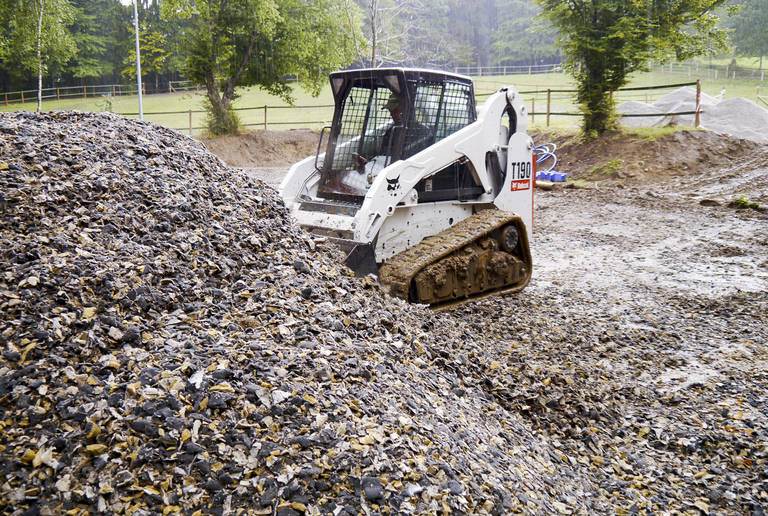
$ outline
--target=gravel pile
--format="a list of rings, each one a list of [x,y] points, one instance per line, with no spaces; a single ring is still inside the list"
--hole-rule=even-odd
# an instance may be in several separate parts
[[[748,139],[761,143],[768,143],[768,111],[751,100],[738,97],[720,101],[702,92],[700,121],[701,127],[729,136]],[[683,87],[667,94],[650,104],[637,101],[628,101],[617,105],[618,114],[651,114],[696,111],[696,90],[692,87]],[[693,126],[695,122],[695,115],[672,115],[652,117],[622,117],[622,124],[637,127],[644,127],[670,125],[678,125]]]
[[[522,295],[481,301],[442,315],[381,295],[373,278],[355,279],[338,262],[338,251],[294,227],[274,190],[226,166],[194,140],[151,124],[108,115],[65,113],[0,115],[0,438],[0,506],[6,514],[324,514],[762,514],[768,500],[768,333],[763,315],[768,311],[768,244],[764,235],[766,215],[665,198],[662,184],[646,195],[624,187],[605,191],[561,190],[537,195],[534,280]]]
[[[515,510],[552,514],[609,507],[579,463],[566,459],[532,431],[519,414],[500,405],[493,381],[502,365],[490,356],[477,361],[485,344],[461,322],[381,296],[372,279],[358,280],[337,264],[335,253],[294,226],[274,190],[229,168],[192,139],[154,125],[110,115],[56,112],[42,115],[24,113],[0,114],[0,259],[4,265],[0,279],[0,504],[8,514],[76,514],[81,511],[131,514],[228,513],[244,509],[254,514],[463,513],[503,514]]]

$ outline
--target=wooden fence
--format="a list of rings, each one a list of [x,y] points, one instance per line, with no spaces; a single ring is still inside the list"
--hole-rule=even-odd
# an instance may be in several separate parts
[[[254,111],[260,114],[260,121],[242,124],[246,127],[252,127],[266,130],[280,126],[303,127],[316,127],[329,124],[333,114],[334,105],[298,106],[274,106],[265,105],[252,107],[234,108],[236,112]],[[563,108],[573,108],[575,89],[539,89],[519,92],[531,106],[528,111],[532,124],[537,116],[545,118],[548,127],[552,117],[581,117],[583,113],[572,111],[564,111]],[[700,97],[700,81],[632,88],[621,88],[615,95],[616,99],[640,99],[650,103],[660,91],[687,86],[697,86],[697,102]],[[173,127],[173,129],[186,132],[191,135],[206,128],[194,125],[195,115],[205,114],[205,110],[189,110],[183,111],[144,112],[144,117],[150,119],[154,116],[177,115],[185,115],[188,122],[184,127]],[[282,110],[314,110],[313,119],[287,120],[281,115],[270,121],[270,114]],[[698,110],[669,113],[635,114],[623,115],[630,117],[650,117],[684,115],[696,115],[695,125],[698,126]],[[478,100],[491,95],[492,92],[476,94]],[[117,113],[126,116],[138,116],[137,112]],[[536,105],[540,106],[537,112]]]
[[[137,95],[138,89],[136,84],[122,84],[90,85],[49,88],[42,88],[42,100],[46,101],[79,98],[111,97],[120,96]],[[0,94],[0,100],[5,106],[37,101],[38,89],[7,92]],[[152,93],[170,93],[194,90],[195,86],[189,81],[169,81],[167,90],[148,90]],[[142,93],[147,94],[146,83],[142,83]]]
[[[757,88],[757,93],[756,95],[758,104],[762,103],[766,105],[767,108],[768,106],[768,96],[766,96],[760,95],[760,91],[761,87],[759,85]]]
[[[539,89],[520,92],[530,104],[528,114],[533,124],[537,116],[544,116],[546,120],[546,126],[550,126],[552,116],[581,117],[583,113],[571,111],[562,111],[563,106],[571,106],[575,105],[574,96],[577,90],[569,89],[560,89],[543,88]],[[648,103],[653,101],[658,92],[689,86],[696,86],[696,110],[667,113],[635,114],[626,114],[621,116],[632,117],[663,117],[681,115],[695,115],[695,127],[699,125],[701,82],[697,81],[672,84],[638,87],[622,88],[614,93],[614,100],[638,100]],[[482,97],[490,95],[490,93],[476,95]],[[540,107],[540,111],[536,110],[537,102]]]

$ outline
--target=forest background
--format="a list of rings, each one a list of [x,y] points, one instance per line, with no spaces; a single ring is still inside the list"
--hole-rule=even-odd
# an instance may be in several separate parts
[[[556,45],[556,35],[547,22],[539,19],[539,7],[530,0],[340,0],[347,10],[360,19],[366,40],[357,50],[357,57],[349,66],[398,65],[450,69],[467,66],[482,67],[549,64],[561,62],[563,56]],[[133,7],[118,0],[46,0],[47,19],[59,21],[43,28],[43,54],[47,56],[43,73],[43,88],[125,83],[135,80],[135,46],[133,34]],[[161,0],[138,0],[143,75],[146,91],[167,91],[168,82],[184,80],[190,28],[188,19],[164,19],[161,13]],[[35,16],[29,16],[30,27],[19,23],[18,9],[34,7],[35,1],[0,0],[0,26],[5,27],[0,36],[0,92],[37,88],[36,44],[18,36],[26,34],[33,39],[37,29]],[[741,13],[732,17],[722,16],[724,27],[730,29],[730,38],[736,54],[754,56],[754,67],[764,67],[760,56],[768,54],[768,33],[765,29],[768,15],[768,0],[741,0]],[[371,41],[376,41],[375,54],[371,54]]]

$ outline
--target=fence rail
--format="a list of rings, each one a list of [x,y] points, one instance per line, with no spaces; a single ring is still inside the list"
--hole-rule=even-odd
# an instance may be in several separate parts
[[[760,95],[760,92],[761,88],[759,85],[757,88],[756,97],[758,102],[756,103],[760,104],[761,101],[764,104],[768,107],[768,96],[764,96]]]
[[[574,104],[573,94],[577,91],[573,89],[566,89],[536,88],[538,89],[518,92],[531,104],[528,113],[533,124],[536,116],[546,116],[546,126],[550,126],[552,116],[578,117],[585,116],[581,112],[565,111],[557,109]],[[614,100],[633,100],[640,99],[649,104],[653,98],[654,92],[689,86],[696,86],[697,90],[696,97],[697,110],[693,111],[685,111],[666,113],[644,114],[628,114],[620,116],[635,117],[652,117],[686,115],[695,114],[695,126],[699,126],[699,105],[701,90],[701,82],[697,81],[660,85],[621,88],[614,93]],[[546,106],[545,110],[536,111],[537,101],[540,105],[544,101]],[[491,92],[475,95],[479,98],[491,95]]]
[[[697,62],[695,63],[673,63],[655,66],[652,70],[667,73],[686,75],[689,77],[698,77],[706,79],[751,79],[765,81],[767,74],[765,69],[745,67],[734,65],[705,65]]]
[[[765,69],[746,67],[735,65],[710,65],[697,62],[659,64],[652,66],[652,71],[710,79],[752,79],[764,81],[768,74]],[[502,66],[457,66],[453,68],[456,73],[474,76],[511,75],[530,75],[550,73],[557,73],[566,71],[566,67],[563,62],[550,64]]]
[[[234,108],[236,112],[249,113],[241,118],[243,127],[260,128],[266,130],[272,127],[315,127],[329,125],[333,115],[333,104],[289,106],[267,105]],[[531,124],[535,123],[537,117],[544,117],[548,127],[553,117],[580,117],[584,114],[574,110],[574,89],[558,89],[530,86],[528,90],[520,92],[527,106]],[[204,130],[202,120],[205,109],[188,109],[180,111],[144,111],[145,119],[154,120],[173,129],[192,135]],[[664,90],[695,85],[700,89],[700,81],[689,81],[670,84],[623,88],[614,93],[614,101],[637,100],[650,103]],[[672,113],[644,114],[623,115],[630,117],[653,117],[698,114],[690,111]],[[183,88],[192,88],[191,82],[181,83],[173,82],[169,89],[176,91]],[[758,101],[768,105],[768,97],[761,96],[759,86],[757,92]],[[139,112],[116,112],[122,116],[137,117]],[[479,101],[493,92],[482,92],[475,94]],[[121,89],[115,88],[116,93],[128,91],[128,87]],[[89,95],[99,90],[88,90]],[[110,102],[105,110],[111,110]],[[286,109],[291,114],[286,116]],[[136,89],[134,84],[133,89],[135,95]]]
[[[44,101],[80,98],[86,99],[100,97],[111,97],[137,95],[138,89],[137,84],[105,84],[107,85],[75,86],[48,88],[42,88],[42,100]],[[22,104],[37,101],[38,89],[7,92],[0,94],[0,101],[6,106],[14,104]],[[169,81],[167,90],[160,91],[156,90],[151,93],[171,93],[196,89],[191,81]],[[147,94],[146,84],[142,84],[142,93]]]
[[[653,66],[652,71],[705,79],[751,79],[764,81],[768,75],[764,69],[727,65],[707,65],[697,62],[675,63]],[[137,94],[136,83],[130,84],[113,84],[55,87],[42,89],[42,100],[46,101],[67,99],[124,96]],[[462,66],[456,66],[452,69],[457,73],[479,77],[506,75],[531,75],[566,72],[565,65],[561,62],[548,64],[528,65]],[[6,106],[37,101],[37,89],[0,92],[0,103]],[[197,90],[190,80],[169,81],[166,88],[152,89],[147,87],[147,83],[142,83],[142,93],[170,93]]]
[[[530,65],[490,66],[458,66],[454,67],[454,72],[461,74],[474,76],[513,75],[529,75],[551,73],[558,73],[563,71],[563,67],[562,63],[555,63],[553,64]]]
[[[333,114],[334,105],[294,106],[274,106],[265,105],[236,108],[233,110],[237,112],[255,111],[261,114],[260,120],[241,124],[245,127],[256,127],[266,130],[273,126],[314,127],[321,125],[329,125]],[[575,117],[584,116],[581,112],[567,111],[561,108],[573,106],[573,95],[577,91],[572,89],[555,89],[547,88],[519,92],[524,96],[526,103],[530,102],[528,113],[533,124],[536,116],[546,116],[546,126],[550,125],[551,117]],[[642,99],[649,103],[654,92],[687,86],[697,86],[697,102],[700,97],[700,81],[650,86],[623,88],[617,91],[614,96],[623,99]],[[145,117],[168,115],[186,115],[187,124],[182,127],[172,127],[173,129],[187,132],[191,135],[196,131],[204,130],[205,128],[194,124],[194,116],[206,111],[189,109],[185,111],[166,111],[144,112]],[[281,110],[315,110],[317,117],[310,120],[287,120],[281,117],[270,120],[269,113]],[[699,114],[698,110],[669,113],[639,114],[622,115],[630,117],[651,117]],[[492,92],[475,94],[478,100],[491,95]],[[116,113],[125,116],[138,116],[137,112]],[[536,103],[545,105],[545,109],[536,110]],[[698,125],[698,115],[695,123]]]

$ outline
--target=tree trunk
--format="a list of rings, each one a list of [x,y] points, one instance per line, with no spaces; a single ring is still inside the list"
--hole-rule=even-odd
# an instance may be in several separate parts
[[[213,135],[230,134],[237,134],[240,122],[231,105],[232,101],[235,97],[235,89],[239,85],[241,78],[247,67],[256,45],[256,34],[252,34],[248,47],[244,53],[237,69],[233,75],[226,80],[223,91],[219,89],[214,70],[212,66],[205,74],[209,117],[208,122],[208,129]]]
[[[236,134],[239,126],[239,121],[235,113],[231,108],[231,98],[221,93],[216,82],[213,72],[206,73],[206,98],[208,102],[207,108],[209,117],[208,120],[208,129],[213,135],[232,134]]]
[[[369,4],[370,9],[371,37],[371,68],[376,68],[377,64],[377,42],[378,20],[378,0],[371,0]]]
[[[38,97],[37,112],[41,112],[42,104],[42,54],[41,50],[42,40],[42,25],[44,6],[44,0],[38,0],[39,10],[37,36],[37,49],[38,71],[38,92],[37,99]]]
[[[588,58],[584,63],[583,70],[583,80],[580,80],[577,90],[577,98],[584,116],[583,123],[583,133],[588,139],[602,134],[607,130],[612,127],[614,118],[614,107],[611,92],[605,77],[605,69]]]
[[[347,16],[347,20],[349,24],[349,31],[353,36],[353,41],[355,49],[355,52],[360,63],[364,63],[364,57],[362,53],[362,50],[359,45],[356,32],[354,28],[353,20],[351,14],[351,0],[345,0],[345,13]]]

